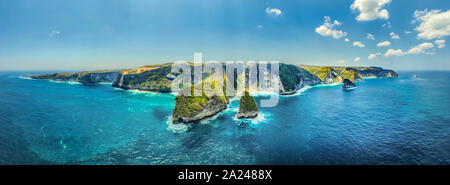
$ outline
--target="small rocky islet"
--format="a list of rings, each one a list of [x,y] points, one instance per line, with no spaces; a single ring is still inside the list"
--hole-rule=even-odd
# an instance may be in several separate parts
[[[259,111],[256,102],[253,97],[249,95],[249,91],[245,91],[243,97],[242,95],[239,101],[239,108],[237,116],[238,119],[245,118],[254,118],[258,116]]]
[[[148,65],[132,69],[120,70],[107,70],[87,71],[72,73],[56,73],[33,75],[24,75],[24,77],[34,79],[59,81],[68,82],[78,82],[87,85],[99,83],[111,83],[113,87],[129,90],[136,90],[149,91],[163,93],[171,93],[171,83],[178,74],[171,73],[171,63],[157,65]],[[398,77],[398,74],[392,70],[384,69],[380,67],[345,67],[300,65],[286,64],[280,63],[279,67],[280,87],[278,94],[283,95],[287,95],[294,94],[303,87],[327,84],[333,84],[342,83],[342,88],[347,89],[356,87],[355,82],[359,82],[366,78],[393,78]],[[211,117],[226,109],[232,96],[227,96],[223,90],[218,90],[217,94],[221,95],[208,96],[203,93],[199,96],[186,96],[180,95],[175,98],[175,106],[172,115],[172,123],[186,123],[197,122]],[[255,118],[258,114],[258,107],[253,97],[249,95],[248,91],[245,91],[243,96],[239,99],[239,110],[237,116],[239,118]],[[212,82],[205,74],[201,84],[194,84],[194,86]],[[226,82],[219,82],[223,87]],[[192,88],[186,88],[182,91],[188,90],[192,90]]]
[[[342,88],[348,90],[356,88],[356,85],[351,81],[347,79],[344,79],[342,83]]]

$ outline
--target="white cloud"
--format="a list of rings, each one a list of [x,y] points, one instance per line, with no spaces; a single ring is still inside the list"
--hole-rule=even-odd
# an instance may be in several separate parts
[[[51,36],[55,36],[60,34],[61,32],[57,30],[53,30],[47,35]]]
[[[382,41],[384,42],[379,42],[377,45],[377,47],[382,47],[389,46],[391,43],[388,41]]]
[[[411,34],[413,32],[409,31],[404,31],[405,34]]]
[[[391,28],[391,24],[390,21],[386,21],[388,22],[382,25],[383,28],[386,27],[390,29]]]
[[[434,43],[436,44],[438,48],[442,48],[445,47],[445,42],[447,41],[443,40],[436,40]]]
[[[400,39],[399,35],[397,35],[393,32],[390,33],[391,39]]]
[[[338,26],[342,24],[342,23],[336,20],[334,20],[334,25]]]
[[[335,22],[331,23],[331,19],[329,16],[325,16],[324,19],[324,25],[322,25],[319,27],[318,27],[315,29],[316,33],[317,33],[325,37],[330,36],[331,36],[336,39],[347,36],[347,33],[342,31],[343,30],[337,30],[336,27],[342,24],[342,23],[338,21],[333,21]]]
[[[345,38],[345,42],[349,42],[350,40],[347,38]]]
[[[342,64],[346,62],[345,60],[338,60],[337,62],[338,64]]]
[[[361,47],[365,47],[366,46],[362,43],[358,41],[357,42],[353,42],[353,46]]]
[[[381,53],[376,53],[374,54],[370,54],[368,57],[369,60],[371,60],[375,58],[377,56],[381,55]]]
[[[375,39],[374,35],[369,33],[368,35],[367,33],[367,38],[372,40],[376,40]]]
[[[259,29],[262,29],[263,27],[263,25],[257,25],[258,30]]]
[[[358,21],[369,21],[377,19],[385,19],[385,20],[389,18],[389,13],[386,9],[382,9],[383,7],[391,2],[391,0],[354,0],[354,1],[350,8],[353,10],[358,10],[360,14],[356,17],[357,22]]]
[[[386,57],[395,56],[400,56],[406,54],[400,49],[396,49],[398,50],[393,49],[389,49],[389,51],[388,49],[384,56]]]
[[[356,62],[360,61],[360,57],[356,57],[354,60],[354,62]]]
[[[426,9],[422,11],[415,11],[413,16],[415,19],[412,23],[420,22],[419,26],[414,29],[419,32],[418,37],[418,38],[431,40],[432,39],[441,38],[450,35],[450,10],[449,10],[445,12],[441,12],[441,10],[433,10],[429,11]]]
[[[425,42],[425,43],[420,44],[412,48],[408,51],[408,54],[423,54],[421,53],[426,54],[434,54],[434,52],[432,52],[428,51],[435,47],[434,46],[432,43]]]
[[[282,12],[281,10],[276,8],[272,8],[268,7],[269,8],[266,8],[265,12],[270,15],[279,16]]]
[[[410,55],[417,54],[421,54],[434,55],[435,53],[435,46],[433,43],[425,42],[423,43],[418,45],[414,47],[413,47],[406,52],[404,52],[400,49],[394,50],[396,49],[388,49],[384,56],[386,57],[395,56]],[[439,44],[444,44],[443,48],[445,45],[445,41],[443,40],[438,40],[440,41],[435,41],[436,44],[439,48]]]

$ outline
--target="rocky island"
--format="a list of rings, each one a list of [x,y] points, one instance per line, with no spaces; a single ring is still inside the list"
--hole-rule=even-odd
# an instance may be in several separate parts
[[[25,75],[25,77],[33,79],[80,82],[84,84],[107,83],[112,83],[113,87],[129,90],[137,90],[150,91],[164,93],[171,93],[171,82],[178,74],[171,73],[171,63],[157,65],[149,65],[133,69],[119,70],[88,71],[73,73],[57,73],[34,75]],[[354,67],[297,65],[280,63],[279,69],[280,85],[279,95],[286,95],[293,94],[305,87],[326,84],[336,84],[343,83],[343,87],[351,87],[353,83],[368,78],[390,78],[399,76],[396,72],[378,67]],[[227,96],[223,90],[217,89],[223,95],[217,96],[207,96],[203,94],[200,96],[186,96],[180,95],[175,98],[175,104],[172,116],[172,123],[184,123],[197,122],[213,116],[226,109],[229,103],[231,96]],[[239,111],[237,117],[244,118],[249,118],[256,117],[258,113],[258,108],[256,103],[251,96],[246,93],[242,97],[239,103]],[[199,86],[211,83],[206,76],[200,84],[194,84],[194,86]],[[187,91],[192,90],[192,88],[186,88],[182,91]],[[225,84],[223,81],[219,83]]]
[[[225,109],[226,109],[229,102],[228,97],[222,92],[217,93],[223,96],[207,96],[203,91],[201,96],[189,96],[180,95],[175,98],[175,105],[174,110],[172,114],[172,123],[184,123],[195,122],[203,120],[213,116]],[[211,85],[209,80],[205,79],[202,83],[196,84],[190,88],[186,88],[182,91],[191,91],[192,95],[194,94],[193,89],[203,85]],[[213,89],[217,91],[222,91],[217,89]]]
[[[347,79],[344,79],[342,84],[342,88],[347,89],[351,89],[356,88],[356,85],[351,81]]]
[[[258,114],[258,107],[253,97],[249,95],[249,91],[245,91],[243,96],[240,98],[239,103],[239,110],[237,116],[238,119],[245,118],[255,118]]]

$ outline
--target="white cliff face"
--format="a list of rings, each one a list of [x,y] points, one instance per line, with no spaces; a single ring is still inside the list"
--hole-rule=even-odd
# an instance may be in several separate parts
[[[351,70],[355,71],[358,75],[364,79],[365,78],[375,78],[394,77],[398,77],[398,74],[392,70],[388,70],[376,67],[371,67],[369,68],[365,68],[361,69],[357,68],[352,68]]]
[[[332,70],[326,77],[324,80],[325,85],[326,84],[341,83],[343,81],[343,77],[339,75],[336,71]]]
[[[96,83],[113,83],[116,79],[119,73],[120,72],[107,72],[103,73],[90,73],[86,74],[83,76],[79,77],[78,81],[85,84]]]
[[[121,75],[120,76],[119,86],[123,86],[123,81],[124,77],[125,76]]]

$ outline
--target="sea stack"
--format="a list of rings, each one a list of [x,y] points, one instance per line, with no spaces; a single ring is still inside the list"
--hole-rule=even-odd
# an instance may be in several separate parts
[[[255,118],[258,114],[259,111],[256,103],[253,97],[249,95],[249,91],[245,91],[244,96],[243,95],[239,101],[239,110],[237,116],[238,119],[243,118]]]
[[[356,88],[356,85],[351,81],[347,79],[344,79],[342,84],[342,88],[347,89],[351,89]]]

